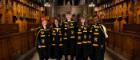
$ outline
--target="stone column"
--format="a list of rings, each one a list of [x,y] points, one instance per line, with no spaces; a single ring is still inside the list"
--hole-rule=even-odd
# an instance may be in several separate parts
[[[52,0],[52,6],[51,4],[52,9],[52,13],[51,16],[54,17],[54,0]]]
[[[80,0],[80,5],[85,5],[85,0]]]
[[[85,0],[81,0],[81,3],[80,3],[83,7],[83,14],[84,16],[87,15],[87,5],[85,4]]]
[[[74,0],[72,0],[72,6],[74,6],[74,2],[75,4]]]
[[[65,7],[66,3],[66,0],[64,0],[63,4]]]

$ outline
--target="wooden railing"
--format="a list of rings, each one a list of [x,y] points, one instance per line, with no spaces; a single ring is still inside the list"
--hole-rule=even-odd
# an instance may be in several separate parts
[[[3,35],[5,35],[13,33],[17,33],[18,31],[18,25],[16,24],[0,24],[0,36]]]
[[[22,33],[15,33],[3,36],[0,36],[0,60],[15,60],[20,56],[28,51],[33,48],[33,42],[34,36],[33,38],[34,33],[32,32],[26,32]]]
[[[124,27],[123,32],[135,34],[140,35],[140,24],[125,24]]]
[[[121,55],[125,58],[129,60],[140,60],[140,36],[133,34],[124,33],[120,32],[108,32],[109,36],[109,39],[107,41],[107,46],[115,52],[119,54],[120,55]]]

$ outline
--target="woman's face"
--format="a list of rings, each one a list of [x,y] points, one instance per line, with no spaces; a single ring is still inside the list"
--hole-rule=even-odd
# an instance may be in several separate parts
[[[56,23],[54,24],[58,24],[58,20],[56,18],[54,22]]]
[[[47,25],[47,18],[46,17],[42,17],[41,20],[43,22],[41,22],[43,26]]]
[[[47,21],[45,20],[43,20],[42,23],[43,26],[47,25]]]

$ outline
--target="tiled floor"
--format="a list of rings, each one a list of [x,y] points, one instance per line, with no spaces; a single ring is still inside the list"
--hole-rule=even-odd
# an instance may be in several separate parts
[[[37,54],[36,52],[31,60],[39,60],[38,52]],[[108,54],[107,52],[105,55],[105,59],[103,60],[113,60]],[[51,60],[56,60],[54,59],[48,59]],[[64,59],[65,58],[61,59],[64,60]],[[89,58],[89,60],[90,60],[90,59]]]

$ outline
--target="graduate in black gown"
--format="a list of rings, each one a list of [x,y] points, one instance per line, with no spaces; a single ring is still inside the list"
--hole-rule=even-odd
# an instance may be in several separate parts
[[[70,55],[71,56],[71,60],[73,60],[75,55],[75,47],[76,41],[74,40],[76,39],[75,36],[76,31],[75,33],[76,29],[76,24],[75,20],[72,19],[72,14],[71,13],[67,13],[66,15],[66,19],[63,21],[62,25],[63,37],[64,43],[64,47],[63,51],[64,49],[64,53],[66,60],[67,60],[67,56]]]
[[[83,23],[82,24],[82,38],[83,36],[82,42],[83,56],[83,60],[88,60],[89,54],[90,53],[89,49],[91,41],[90,43],[89,38],[89,29],[88,24],[86,18],[83,18],[81,19]]]
[[[63,45],[62,36],[62,32],[61,28],[59,24],[59,22],[57,18],[52,19],[54,20],[52,25],[53,25],[52,29],[51,30],[51,43],[50,41],[51,47],[50,46],[51,51],[50,49],[51,54],[51,58],[55,58],[57,60],[61,60],[62,56],[62,49]]]
[[[48,55],[48,47],[49,41],[48,32],[47,28],[48,30],[47,25],[48,21],[47,23],[47,17],[44,16],[41,18],[42,24],[38,29],[37,32],[36,40],[36,44],[35,44],[38,52],[39,54],[39,58],[40,60],[44,60],[44,59],[48,60],[49,56]]]
[[[95,16],[93,20],[92,19],[93,22],[91,26],[90,24],[90,30],[93,31],[89,34],[92,36],[90,40],[92,41],[92,46],[91,44],[92,48],[91,47],[92,51],[91,49],[91,55],[90,56],[91,60],[104,60],[105,46],[105,40],[108,36],[106,32],[106,29],[104,25],[100,23],[99,24],[99,20],[98,16]]]
[[[85,18],[83,17],[81,17],[79,22],[77,26],[76,33],[76,60],[85,60],[83,59],[84,57],[84,56],[83,53],[84,55],[83,50],[83,38],[84,40],[83,33],[83,29],[85,22]]]

